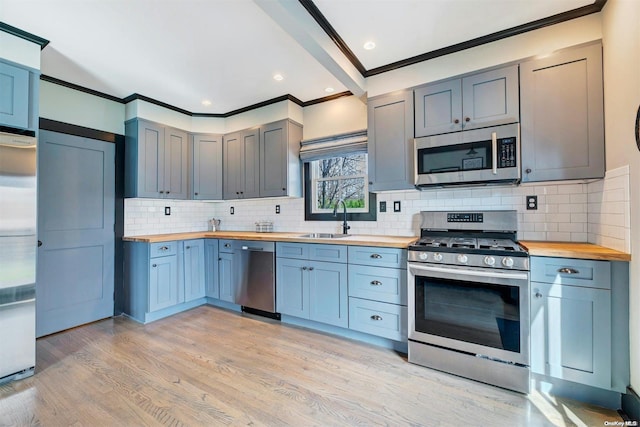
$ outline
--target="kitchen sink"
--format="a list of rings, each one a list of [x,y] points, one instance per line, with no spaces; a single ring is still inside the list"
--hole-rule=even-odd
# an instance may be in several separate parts
[[[297,237],[304,238],[325,239],[332,239],[348,237],[350,235],[346,234],[324,233],[312,233],[308,234],[304,234]]]

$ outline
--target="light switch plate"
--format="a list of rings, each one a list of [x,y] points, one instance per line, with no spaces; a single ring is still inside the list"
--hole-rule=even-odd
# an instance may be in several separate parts
[[[164,214],[168,216],[169,215],[171,215],[171,208],[169,207],[165,207],[164,210]]]
[[[380,201],[379,204],[379,212],[386,212],[387,208],[386,203],[386,201]]]
[[[394,205],[393,206],[394,212],[401,212],[401,202],[399,201],[393,201]]]
[[[234,215],[234,207],[232,207],[234,206],[230,207],[230,214],[233,215]]]

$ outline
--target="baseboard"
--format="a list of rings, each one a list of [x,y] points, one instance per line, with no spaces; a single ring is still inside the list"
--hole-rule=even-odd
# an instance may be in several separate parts
[[[622,395],[622,409],[624,413],[628,416],[631,421],[635,421],[640,423],[640,397],[636,394],[634,390],[629,387],[626,393]]]
[[[532,373],[531,378],[531,388],[546,394],[560,397],[564,397],[592,404],[613,410],[617,410],[621,408],[621,393],[614,391],[590,386],[556,378],[549,377],[538,374]]]

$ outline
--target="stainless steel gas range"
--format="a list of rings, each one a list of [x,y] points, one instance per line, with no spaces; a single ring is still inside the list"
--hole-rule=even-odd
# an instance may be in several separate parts
[[[421,365],[524,393],[529,393],[529,255],[517,241],[517,211],[473,211],[459,212],[421,211],[421,239],[408,249],[408,265],[409,361]]]

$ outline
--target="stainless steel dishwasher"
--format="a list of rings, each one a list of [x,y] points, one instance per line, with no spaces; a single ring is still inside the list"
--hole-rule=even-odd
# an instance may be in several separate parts
[[[260,241],[234,241],[234,250],[238,258],[238,277],[235,302],[241,305],[243,311],[278,319],[280,319],[280,314],[275,312],[276,304],[275,271],[275,243]]]

